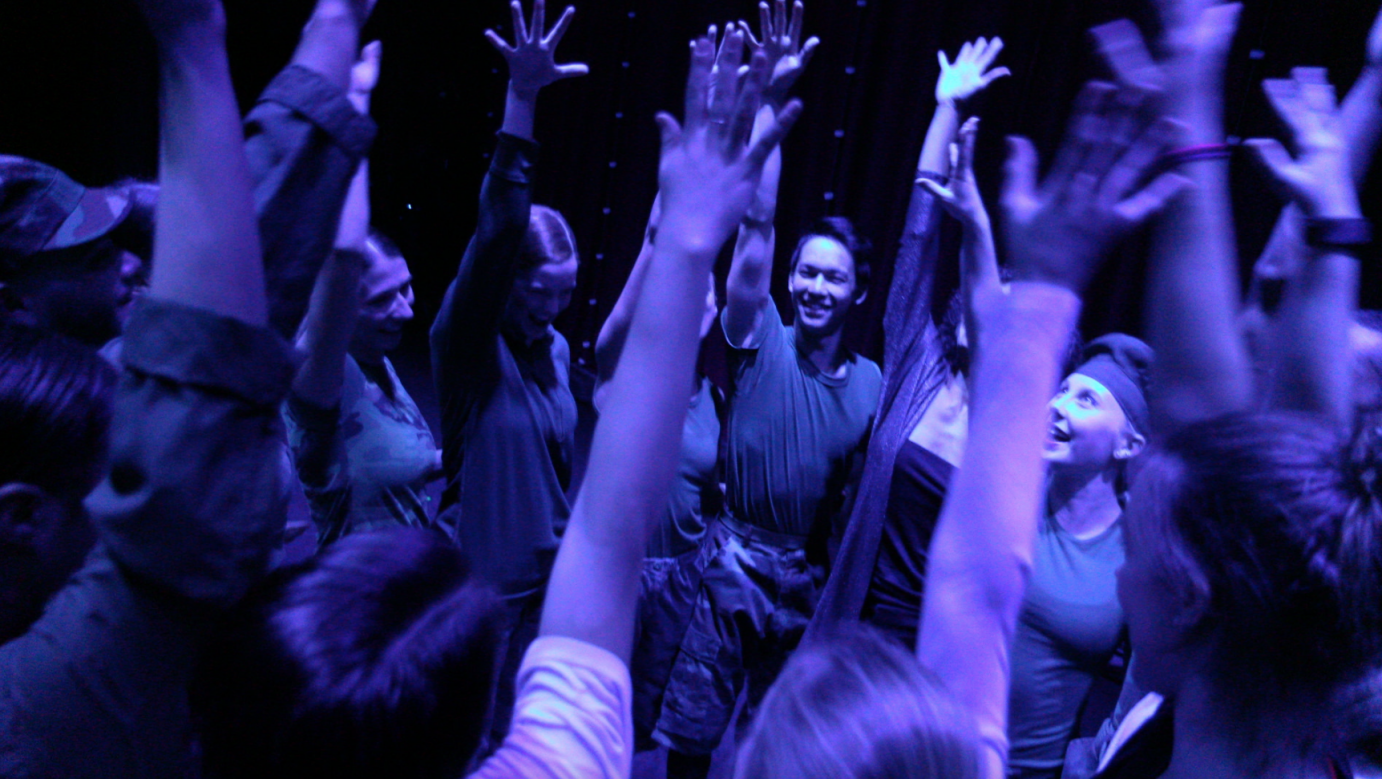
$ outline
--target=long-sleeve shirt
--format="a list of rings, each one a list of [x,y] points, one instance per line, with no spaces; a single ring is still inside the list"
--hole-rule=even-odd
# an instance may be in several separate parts
[[[477,228],[431,330],[433,371],[442,411],[443,467],[447,481],[438,523],[450,531],[469,556],[478,573],[507,595],[534,591],[544,584],[571,508],[565,495],[574,455],[576,408],[569,386],[569,348],[564,338],[549,326],[547,335],[528,345],[520,335],[503,332],[503,313],[517,274],[517,253],[530,221],[531,173],[538,145],[501,132],[481,193]]]
[[[86,501],[99,542],[85,565],[49,603],[44,614],[24,635],[0,647],[0,777],[169,777],[194,775],[187,693],[197,647],[217,611],[234,603],[265,569],[283,526],[280,403],[291,381],[293,366],[286,343],[268,331],[198,309],[150,298],[141,303],[127,331],[123,355],[124,373],[114,401],[110,474]]]
[[[947,369],[936,324],[944,315],[948,300],[937,293],[936,275],[940,246],[941,207],[924,187],[915,185],[909,206],[904,234],[897,255],[883,321],[884,347],[881,394],[859,487],[841,545],[805,640],[814,640],[845,623],[858,620],[874,574],[897,455],[945,380]]]
[[[316,276],[332,247],[345,197],[357,166],[370,150],[377,130],[372,119],[356,111],[342,90],[309,68],[290,64],[269,84],[245,119],[245,150],[254,182],[254,205],[259,221],[272,328],[291,340],[305,312]]]

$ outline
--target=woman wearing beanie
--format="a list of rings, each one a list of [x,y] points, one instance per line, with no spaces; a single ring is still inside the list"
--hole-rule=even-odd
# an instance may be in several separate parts
[[[1125,619],[1117,597],[1116,572],[1124,560],[1122,517],[1128,464],[1144,449],[1148,427],[1147,380],[1153,354],[1145,342],[1116,332],[1091,341],[1084,350],[1080,366],[1064,379],[1049,406],[1050,418],[1043,454],[1048,466],[1046,510],[1039,529],[1031,576],[1013,644],[1009,731],[1011,746],[1009,776],[1029,778],[1058,776],[1081,709],[1095,677],[1107,664],[1125,635]]]

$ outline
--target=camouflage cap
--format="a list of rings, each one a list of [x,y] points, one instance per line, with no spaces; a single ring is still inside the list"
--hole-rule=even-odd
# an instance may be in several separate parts
[[[77,183],[56,168],[23,157],[0,155],[0,257],[12,261],[44,251],[66,248],[89,242],[107,234],[124,220],[131,210],[131,199],[126,191],[116,188],[89,188]]]

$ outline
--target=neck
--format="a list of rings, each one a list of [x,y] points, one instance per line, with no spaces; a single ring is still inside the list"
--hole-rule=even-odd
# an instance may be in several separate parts
[[[1062,528],[1079,539],[1090,538],[1104,533],[1123,513],[1116,490],[1116,468],[1108,468],[1098,471],[1077,471],[1061,467],[1053,467],[1050,472],[1047,494],[1049,512]]]
[[[1322,732],[1318,713],[1303,715],[1278,701],[1273,705],[1262,696],[1253,712],[1231,705],[1243,692],[1225,695],[1199,675],[1192,675],[1176,692],[1173,751],[1170,764],[1160,779],[1329,779],[1332,773],[1326,760],[1313,747],[1315,733]]]
[[[810,335],[800,328],[795,328],[795,336],[798,352],[805,357],[822,373],[829,376],[838,376],[847,357],[847,353],[842,344],[842,329],[825,335]]]

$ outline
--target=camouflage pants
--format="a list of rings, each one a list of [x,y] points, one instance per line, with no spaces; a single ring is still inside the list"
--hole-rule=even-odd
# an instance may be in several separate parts
[[[630,667],[634,693],[633,707],[636,748],[640,751],[657,747],[650,737],[660,714],[664,693],[682,642],[693,614],[705,560],[698,549],[673,558],[648,558],[644,562],[635,644]]]
[[[747,683],[749,695],[745,715],[750,716],[803,634],[818,599],[821,571],[806,560],[805,539],[765,531],[723,516],[708,532],[700,552],[705,566],[689,624],[672,668],[653,739],[685,755],[708,755],[715,749],[729,725],[738,696]]]

